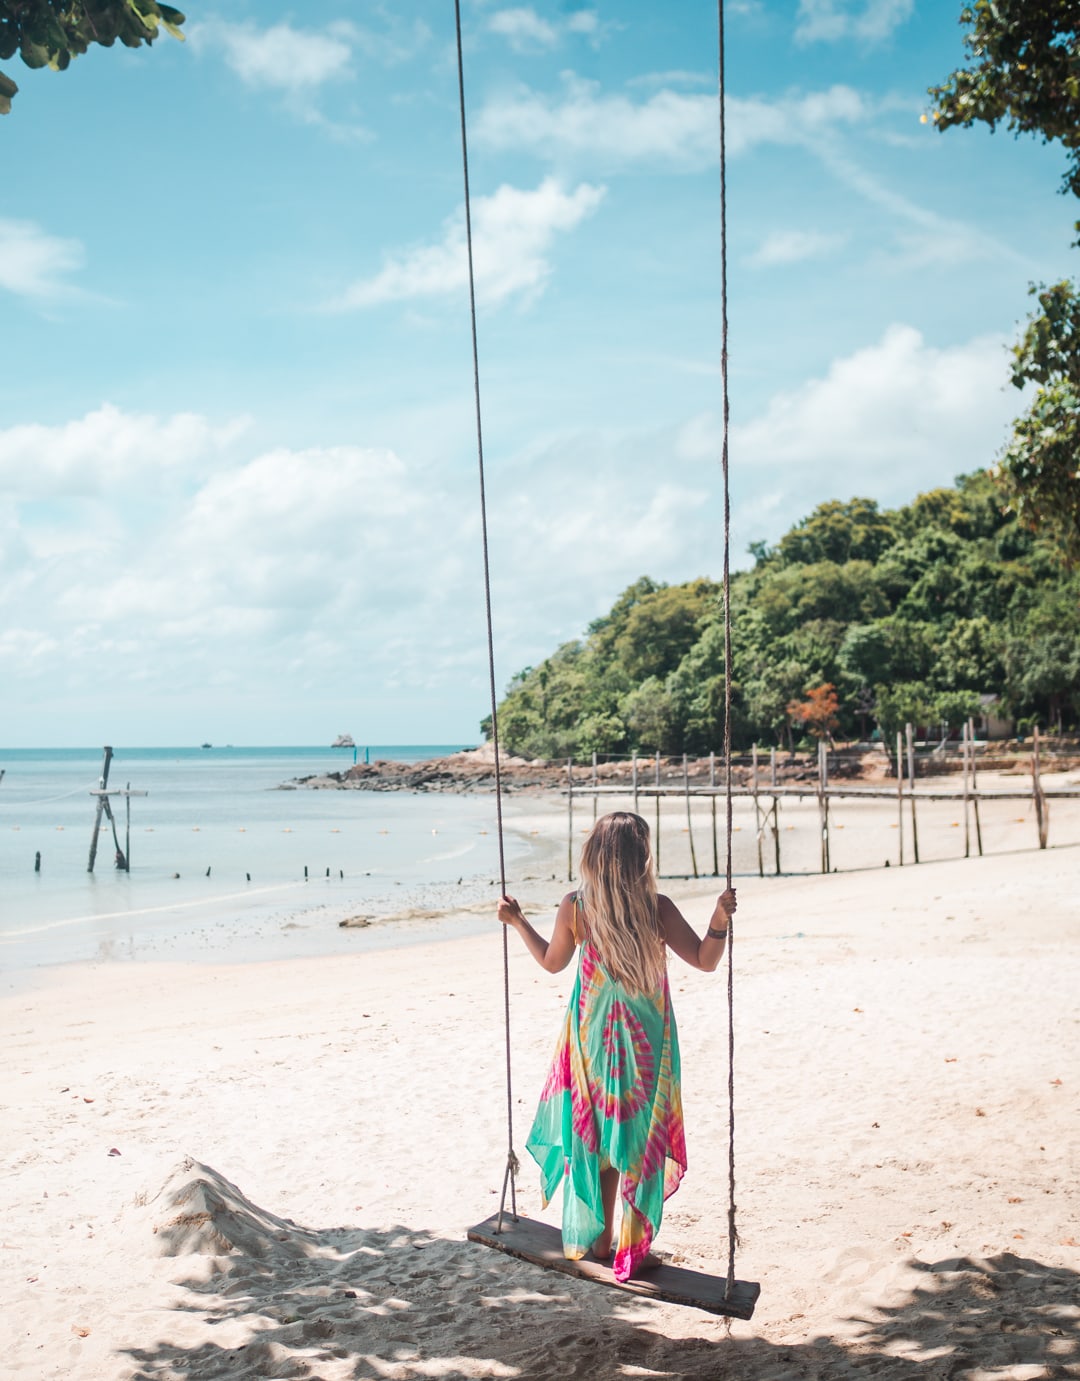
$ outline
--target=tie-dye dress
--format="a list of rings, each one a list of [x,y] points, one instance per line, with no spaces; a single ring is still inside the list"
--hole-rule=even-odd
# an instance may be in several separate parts
[[[613,1266],[616,1279],[627,1280],[644,1259],[661,1224],[664,1201],[677,1189],[686,1167],[677,1033],[666,973],[660,988],[649,994],[631,994],[608,974],[587,934],[582,934],[576,979],[550,1071],[526,1146],[541,1168],[545,1207],[565,1177],[562,1230],[564,1253],[569,1259],[581,1259],[605,1227],[599,1172],[612,1166],[621,1172],[622,1213]]]

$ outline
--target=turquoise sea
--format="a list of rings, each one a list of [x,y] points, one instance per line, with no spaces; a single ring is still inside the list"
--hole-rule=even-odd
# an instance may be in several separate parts
[[[367,943],[401,943],[430,934],[433,913],[491,899],[497,870],[494,798],[487,796],[287,788],[292,779],[349,767],[354,752],[323,747],[115,748],[108,786],[147,792],[130,800],[130,872],[117,871],[111,831],[104,820],[93,874],[87,868],[102,749],[0,749],[0,967],[8,971],[57,962],[122,959],[233,960],[346,952]],[[463,745],[390,746],[368,748],[371,760],[419,761],[454,751]],[[521,866],[531,851],[524,840],[507,835],[508,865]],[[113,797],[121,848],[126,848],[126,801]],[[337,921],[358,914],[374,919],[370,929],[342,930]],[[386,917],[406,918],[379,927]]]

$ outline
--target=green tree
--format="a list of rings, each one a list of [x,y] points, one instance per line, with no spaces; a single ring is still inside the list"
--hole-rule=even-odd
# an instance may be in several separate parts
[[[1062,189],[1080,197],[1080,9],[1075,0],[979,0],[963,9],[960,22],[971,27],[964,40],[970,61],[929,92],[934,99],[933,118],[939,129],[982,122],[993,128],[1002,120],[1013,132],[1040,134],[1046,142],[1060,141],[1070,160]],[[1013,381],[1020,388],[1034,381],[1039,387],[1032,406],[1017,422],[995,472],[1010,506],[1029,528],[1053,531],[1070,561],[1080,560],[1080,300],[1073,284],[1065,282],[1037,290],[1041,310],[1031,318],[1015,353]]]
[[[1012,381],[1019,389],[1034,382],[1038,387],[1033,403],[1014,425],[1013,435],[996,468],[1012,510],[1027,527],[1035,531],[1049,530],[1057,536],[1068,560],[1080,561],[1080,296],[1072,283],[1064,281],[1036,291],[1041,310],[1033,314],[1014,352]]]
[[[776,550],[777,557],[785,563],[797,562],[806,564],[829,562],[841,565],[852,560],[876,561],[881,553],[896,538],[888,515],[880,513],[876,501],[863,498],[855,498],[847,502],[831,501],[821,504],[782,538]]]
[[[1070,156],[1064,187],[1080,197],[1080,21],[1075,0],[978,0],[962,9],[959,22],[971,28],[964,38],[970,64],[953,72],[942,85],[929,89],[934,102],[932,116],[939,130],[981,122],[995,128],[1002,120],[1012,132],[1041,134],[1045,142],[1060,141]]]
[[[648,752],[670,750],[675,726],[674,709],[670,695],[664,684],[655,676],[647,679],[623,698],[620,709],[629,731],[631,745],[636,750]]]
[[[162,28],[182,41],[185,16],[179,10],[155,0],[0,0],[0,60],[8,60],[17,53],[29,68],[49,67],[58,71],[66,70],[72,58],[85,53],[92,44],[111,46],[117,41],[130,48],[153,43]],[[18,86],[0,71],[0,114],[9,113]]]
[[[1072,581],[1055,589],[1017,621],[1005,649],[1007,688],[1005,699],[1014,710],[1034,715],[1060,727],[1068,720],[1075,723],[1080,716],[1080,577],[1074,577]]]
[[[675,669],[684,656],[695,644],[707,619],[715,613],[715,603],[718,587],[708,580],[700,579],[687,584],[659,589],[636,601],[627,614],[622,630],[614,640],[614,653],[632,681],[664,676]]]
[[[844,556],[842,547],[808,546],[816,515],[792,529],[809,561],[785,560],[776,551],[763,553],[753,569],[735,573],[732,580],[732,742],[794,742],[790,705],[805,703],[811,691],[830,683],[835,689],[838,733],[862,729],[874,715],[887,740],[906,720],[930,727],[963,722],[989,694],[1018,716],[1071,724],[1080,714],[1080,572],[1067,569],[1053,543],[1022,528],[1016,515],[1004,511],[992,476],[978,471],[882,516],[892,536],[873,561],[864,555],[837,561],[823,552]],[[713,584],[703,580],[667,587],[644,576],[620,595],[609,613],[595,620],[584,640],[567,642],[536,667],[527,668],[512,680],[500,710],[503,743],[517,754],[548,758],[597,752],[708,751],[722,743],[724,724],[724,638]],[[836,504],[817,508],[826,532],[853,506]],[[873,515],[863,501],[852,501],[869,522]]]
[[[968,619],[958,619],[938,642],[933,672],[933,682],[943,689],[985,692],[1002,684],[1004,642],[1003,631],[984,616]]]
[[[916,725],[928,725],[939,721],[935,707],[933,691],[923,682],[912,681],[893,685],[880,685],[875,688],[876,713],[887,747],[891,746],[897,732],[902,730],[907,722]]]

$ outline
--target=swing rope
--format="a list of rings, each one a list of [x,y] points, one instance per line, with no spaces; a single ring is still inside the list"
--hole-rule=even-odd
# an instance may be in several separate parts
[[[726,817],[726,887],[732,887],[733,798],[732,793],[731,741],[732,674],[733,669],[730,598],[730,523],[728,329],[726,165],[726,96],[724,14],[724,0],[718,0],[718,82],[720,201],[722,443],[721,455],[724,523],[723,550],[724,662],[725,677],[723,750],[724,754]],[[733,963],[734,917],[728,920],[727,954],[728,1062],[728,1104],[729,1126],[728,1163],[728,1257],[725,1297],[730,1298],[735,1282],[735,1257],[738,1240],[735,1197],[734,1008],[734,970]]]
[[[506,877],[502,806],[501,771],[499,744],[485,475],[483,445],[475,283],[468,157],[460,0],[455,0],[455,22],[468,272],[479,484],[491,721],[491,739],[494,750],[500,895],[506,894]],[[503,963],[507,1139],[507,1160],[503,1178],[498,1228],[501,1232],[508,1188],[510,1193],[512,1217],[516,1218],[516,1175],[519,1164],[513,1145],[513,1104],[512,1089],[508,930],[503,926]]]
[[[731,752],[732,659],[730,592],[730,512],[727,253],[724,4],[718,0],[718,34],[720,193],[722,451],[721,456],[724,519],[723,552],[724,659],[725,675],[723,751],[725,775],[726,832],[726,886],[732,887],[733,810]],[[491,739],[494,751],[498,848],[501,895],[506,894],[506,880],[496,686],[477,325],[460,0],[454,0],[456,46],[473,368],[491,719]],[[730,1298],[735,1284],[735,1256],[738,1243],[735,1196],[734,1019],[734,973],[733,960],[734,918],[729,920],[727,945],[729,1169],[728,1257],[725,1298]],[[507,1156],[496,1232],[501,1232],[508,1189],[511,1197],[511,1215],[516,1219],[516,1177],[519,1164],[513,1145],[513,1121],[508,932],[503,927],[503,966],[507,1137]]]

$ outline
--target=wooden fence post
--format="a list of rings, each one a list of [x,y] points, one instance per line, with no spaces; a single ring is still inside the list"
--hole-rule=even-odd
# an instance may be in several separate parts
[[[912,831],[912,842],[914,862],[919,863],[919,853],[916,812],[915,787],[914,733],[912,724],[908,723],[906,729],[910,807],[911,811]]]
[[[970,857],[969,781],[968,728],[968,721],[964,722],[962,736],[962,773],[963,795],[964,853],[965,858]]]
[[[720,874],[719,865],[717,819],[715,787],[716,787],[716,768],[715,751],[710,751],[710,786],[713,790],[710,797],[711,807],[711,820],[713,851],[714,874],[717,878]]]
[[[1039,845],[1040,850],[1046,850],[1048,841],[1048,808],[1041,782],[1041,767],[1040,734],[1037,724],[1033,731],[1032,777]]]
[[[639,814],[638,775],[638,770],[637,755],[635,751],[632,758],[632,776],[633,806],[635,814]]]
[[[975,749],[974,721],[972,717],[968,719],[968,732],[970,755],[971,783],[978,855],[983,856],[983,849],[977,780],[977,773]]]
[[[903,790],[904,772],[901,734],[898,730],[896,738],[896,759],[898,816],[899,866],[904,866],[903,824]]]
[[[764,823],[760,812],[758,788],[758,746],[756,742],[752,745],[752,784],[759,876],[764,877],[763,858],[763,843]]]
[[[699,877],[693,834],[691,811],[691,800],[688,773],[688,760],[687,755],[684,751],[683,760],[684,787],[686,802],[687,828],[693,874],[695,878]]]
[[[568,758],[567,763],[568,793],[568,881],[573,881],[573,781],[572,758]]]
[[[655,839],[655,860],[657,875],[660,876],[661,854],[661,810],[660,787],[660,752],[657,748],[655,760],[656,814]]]
[[[597,791],[598,783],[597,760],[597,752],[593,749],[592,756],[592,775],[593,797],[593,820],[595,824],[597,818],[598,796]]]
[[[781,871],[778,805],[779,807],[779,797],[774,793],[777,786],[777,748],[773,745],[770,749],[770,785],[774,789],[772,810],[775,857],[775,873],[778,877]]]

